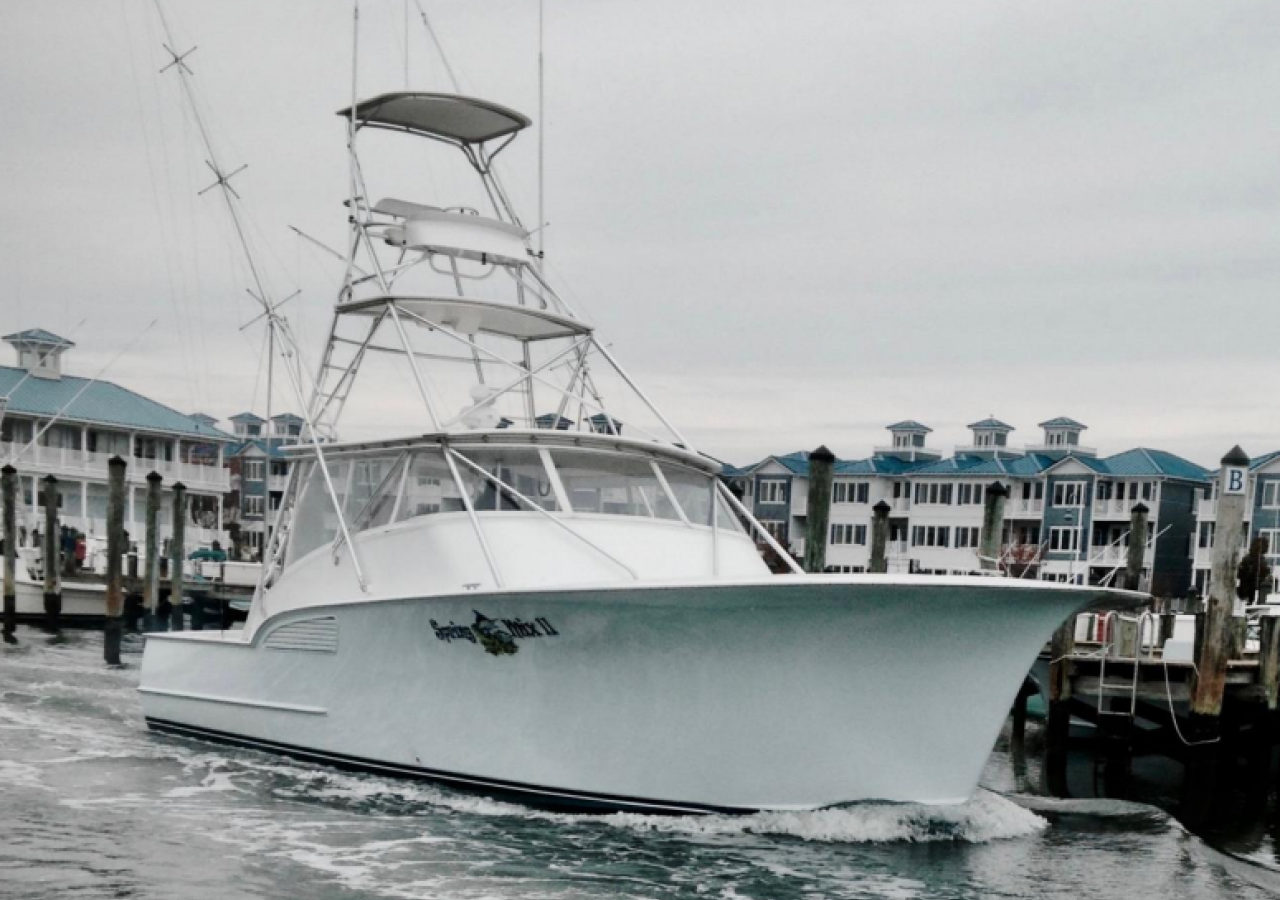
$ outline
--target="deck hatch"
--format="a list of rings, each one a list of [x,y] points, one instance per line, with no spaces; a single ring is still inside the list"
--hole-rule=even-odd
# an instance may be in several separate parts
[[[292,621],[276,628],[266,637],[264,644],[266,649],[313,652],[336,653],[338,648],[338,624],[335,616],[325,616]]]

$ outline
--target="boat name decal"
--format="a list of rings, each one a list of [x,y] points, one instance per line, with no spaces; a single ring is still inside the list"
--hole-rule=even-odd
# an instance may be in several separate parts
[[[449,643],[459,639],[481,645],[488,654],[500,656],[514,654],[520,649],[517,640],[559,636],[559,633],[545,617],[536,617],[530,622],[519,618],[494,620],[473,609],[476,619],[472,626],[460,625],[452,621],[443,625],[432,618],[430,624],[437,639]]]

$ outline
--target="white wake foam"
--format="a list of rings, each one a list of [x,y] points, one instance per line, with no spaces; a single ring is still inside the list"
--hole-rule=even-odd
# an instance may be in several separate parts
[[[1042,831],[1048,823],[1035,813],[991,792],[980,791],[966,803],[949,806],[933,806],[914,804],[864,803],[813,811],[793,812],[763,812],[744,816],[666,817],[622,813],[604,817],[603,821],[629,829],[700,835],[745,833],[794,837],[807,841],[849,843],[958,841],[976,843],[1028,836]]]

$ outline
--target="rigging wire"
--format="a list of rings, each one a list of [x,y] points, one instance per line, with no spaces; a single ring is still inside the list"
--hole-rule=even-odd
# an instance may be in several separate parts
[[[155,216],[154,222],[157,226],[156,243],[166,248],[161,254],[168,289],[167,294],[176,319],[180,317],[179,290],[176,282],[172,255],[167,249],[172,233],[171,222],[166,222],[157,175],[157,163],[153,156],[153,140],[137,70],[138,66],[133,44],[133,29],[130,22],[126,0],[120,0],[120,13],[125,33],[124,43],[129,60],[129,70],[133,84],[139,124],[144,138],[144,154],[148,173],[151,202]],[[193,361],[186,349],[183,333],[179,325],[178,332],[179,345],[182,352],[183,366],[187,373],[186,383],[189,393],[192,381],[191,372]],[[165,157],[163,119],[157,130],[161,157]]]

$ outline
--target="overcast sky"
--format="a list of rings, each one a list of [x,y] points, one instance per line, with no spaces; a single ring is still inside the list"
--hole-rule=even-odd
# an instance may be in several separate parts
[[[1038,421],[1065,414],[1091,426],[1084,439],[1105,453],[1151,445],[1212,465],[1235,442],[1254,454],[1280,448],[1280,5],[1273,2],[815,2],[546,0],[546,243],[551,274],[583,305],[626,365],[705,451],[737,463],[825,443],[843,458],[865,457],[898,418],[928,423],[941,447],[967,441],[966,424],[992,413],[1016,426],[1013,442],[1039,442]],[[2,333],[41,325],[78,342],[68,368],[91,376],[157,318],[159,322],[106,376],[174,407],[223,417],[262,404],[261,327],[239,330],[255,313],[218,193],[195,196],[211,179],[165,63],[156,11],[144,0],[0,2],[0,237],[6,277],[0,319]],[[209,109],[225,167],[249,166],[234,182],[248,202],[276,294],[304,291],[288,308],[312,356],[318,352],[341,270],[287,229],[292,224],[335,246],[343,242],[346,169],[340,108],[350,99],[350,3],[343,0],[165,0]],[[536,115],[536,0],[422,0],[467,91]],[[404,88],[406,28],[403,0],[362,0],[361,95]],[[444,71],[410,2],[408,76],[415,89],[449,90]],[[534,221],[536,140],[532,133],[510,151],[506,166],[527,221]],[[430,172],[423,194],[450,189]]]

